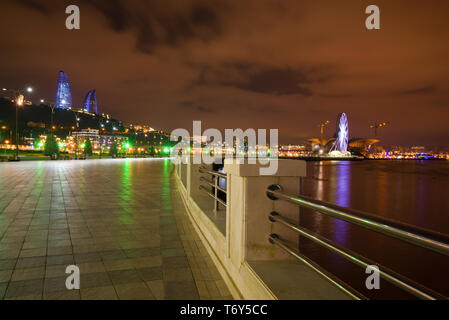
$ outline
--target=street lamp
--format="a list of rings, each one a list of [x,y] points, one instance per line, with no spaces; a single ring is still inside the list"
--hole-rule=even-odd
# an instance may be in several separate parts
[[[34,92],[32,87],[28,87],[24,90],[9,90],[5,88],[2,89],[2,91],[8,91],[12,92],[15,99],[16,111],[15,131],[16,145],[15,156],[11,159],[9,160],[16,161],[20,161],[19,154],[19,143],[18,145],[19,139],[18,117],[18,108],[24,105],[24,91],[30,93]]]
[[[79,124],[80,118],[78,116],[78,111],[74,110],[72,110],[74,113],[76,124],[76,129],[77,131],[75,137],[74,135],[75,147],[75,159],[79,158],[78,157],[78,136]],[[63,99],[62,103],[65,104],[65,102]],[[73,132],[72,130],[72,134],[73,136]]]

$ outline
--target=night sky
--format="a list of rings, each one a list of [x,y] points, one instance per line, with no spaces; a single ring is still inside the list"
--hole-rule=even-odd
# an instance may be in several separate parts
[[[127,123],[142,123],[166,131],[181,127],[192,131],[192,120],[203,120],[203,128],[279,128],[281,143],[302,143],[305,139],[319,136],[319,123],[325,120],[332,120],[325,134],[333,134],[338,113],[348,113],[351,137],[372,137],[374,132],[368,127],[376,121],[390,121],[390,126],[379,132],[383,145],[412,145],[449,146],[449,1],[372,0],[368,1],[346,0],[333,1],[267,0],[144,1],[106,0],[72,1],[2,0],[0,4],[0,68],[0,87],[17,88],[32,85],[36,90],[30,98],[36,102],[41,98],[54,101],[58,71],[63,69],[69,76],[75,106],[81,106],[85,93],[96,88],[100,110]],[[365,8],[371,4],[379,5],[381,12],[381,30],[368,31],[365,27]],[[81,12],[81,30],[66,30],[65,25],[65,7],[70,4],[79,5]]]

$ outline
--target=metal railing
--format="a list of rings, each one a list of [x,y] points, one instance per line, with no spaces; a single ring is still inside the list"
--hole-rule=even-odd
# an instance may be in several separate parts
[[[227,190],[219,186],[218,183],[219,178],[227,179],[227,175],[216,171],[209,170],[202,166],[199,168],[199,172],[203,174],[207,174],[211,176],[212,180],[209,180],[204,177],[200,177],[200,181],[205,183],[213,188],[213,192],[210,192],[210,189],[203,185],[199,186],[200,190],[206,193],[206,194],[214,199],[214,211],[219,210],[219,204],[224,205],[222,206],[227,207],[226,202],[219,198],[218,193],[220,191],[227,195]]]
[[[420,228],[385,218],[376,217],[367,213],[338,206],[304,196],[295,196],[282,193],[282,187],[278,185],[271,185],[266,190],[267,196],[273,200],[284,200],[303,207],[309,208],[327,215],[397,239],[449,256],[449,236],[444,234]],[[398,287],[421,299],[446,299],[448,298],[396,272],[335,243],[305,228],[294,223],[276,212],[271,212],[268,219],[274,223],[279,223],[348,260],[357,265],[365,268],[371,265],[376,265],[379,269],[379,276]],[[307,265],[354,298],[364,300],[364,296],[336,277],[291,247],[278,234],[273,234],[269,236],[270,243],[275,244]]]

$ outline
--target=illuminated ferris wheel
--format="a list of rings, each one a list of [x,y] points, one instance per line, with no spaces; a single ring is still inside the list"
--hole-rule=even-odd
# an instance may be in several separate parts
[[[331,152],[334,151],[344,154],[348,153],[348,146],[349,134],[348,121],[347,117],[345,113],[341,113],[338,118],[337,123],[336,139],[331,149]]]

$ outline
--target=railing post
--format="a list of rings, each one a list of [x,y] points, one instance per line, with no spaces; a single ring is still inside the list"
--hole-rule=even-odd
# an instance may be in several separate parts
[[[300,177],[306,176],[306,165],[304,161],[292,160],[270,160],[277,161],[278,170],[272,175],[260,175],[260,168],[266,167],[259,164],[240,163],[235,159],[225,160],[224,170],[228,175],[228,214],[227,228],[228,250],[232,262],[237,266],[246,260],[251,261],[291,259],[284,251],[268,243],[268,236],[281,230],[284,237],[298,245],[298,235],[292,231],[279,229],[283,227],[271,223],[268,218],[269,213],[273,211],[279,211],[292,220],[299,223],[299,207],[283,201],[273,201],[266,196],[266,188],[273,184],[279,184],[291,193],[297,194],[300,190]]]

